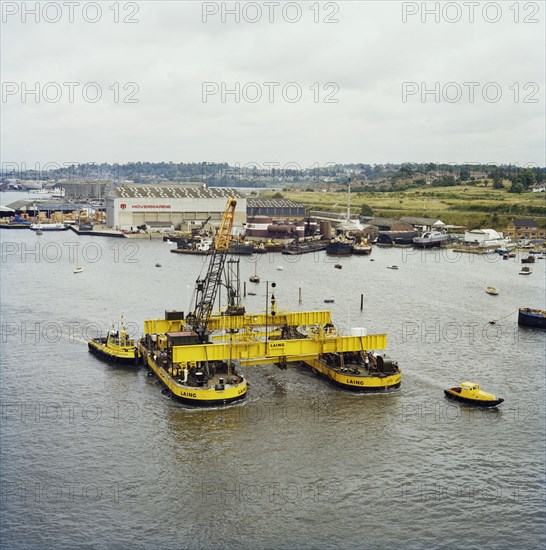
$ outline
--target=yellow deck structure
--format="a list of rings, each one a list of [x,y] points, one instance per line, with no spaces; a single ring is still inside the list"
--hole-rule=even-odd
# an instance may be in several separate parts
[[[387,342],[387,334],[377,334],[362,336],[344,336],[337,334],[331,322],[330,311],[306,311],[287,313],[244,315],[218,315],[210,317],[209,327],[218,333],[210,343],[190,343],[182,345],[169,345],[170,334],[184,333],[188,328],[183,319],[151,319],[144,322],[144,341],[154,341],[152,348],[141,345],[141,351],[147,365],[161,380],[173,396],[185,401],[210,404],[218,401],[226,403],[244,397],[247,387],[243,378],[233,374],[236,366],[251,366],[265,364],[278,364],[285,365],[291,362],[303,362],[317,373],[325,376],[338,386],[359,391],[377,391],[399,387],[402,373],[373,373],[361,367],[340,364],[337,368],[322,359],[327,355],[343,356],[350,354],[366,353],[370,350],[385,350]],[[214,374],[214,384],[209,383],[207,387],[189,386],[187,380],[190,369],[198,369],[204,364],[219,365],[223,372]],[[282,339],[282,328],[298,329],[293,337]]]

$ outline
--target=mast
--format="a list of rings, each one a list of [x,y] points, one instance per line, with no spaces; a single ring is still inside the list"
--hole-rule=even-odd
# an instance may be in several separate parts
[[[347,214],[347,222],[349,222],[350,218],[350,202],[351,184],[351,178],[349,178],[348,183],[348,195]]]

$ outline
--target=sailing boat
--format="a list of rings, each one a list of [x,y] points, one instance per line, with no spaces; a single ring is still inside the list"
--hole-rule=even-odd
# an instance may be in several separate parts
[[[254,275],[250,276],[249,280],[253,283],[260,283],[260,278],[257,274],[257,261],[255,264],[255,271]]]
[[[76,262],[76,266],[74,269],[73,273],[79,273],[83,272],[84,268],[79,265],[79,242],[77,245]]]

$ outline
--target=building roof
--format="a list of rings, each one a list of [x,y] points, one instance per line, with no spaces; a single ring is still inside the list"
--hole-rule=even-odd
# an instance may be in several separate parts
[[[69,211],[69,212],[87,208],[89,206],[73,203],[65,202],[47,201],[27,199],[28,200],[19,200],[9,204],[7,206],[15,211],[38,211],[36,210],[45,211]]]
[[[436,224],[437,225],[444,225],[442,221],[436,218],[432,219],[433,218],[417,217],[400,217],[400,221],[406,222],[412,225],[427,225],[431,226]]]
[[[375,217],[368,221],[369,225],[380,226],[385,226],[389,227],[398,226],[410,226],[409,222],[404,222],[397,219],[387,218]]]
[[[127,184],[112,189],[108,194],[108,198],[122,198],[126,199],[133,198],[161,198],[165,199],[174,198],[187,198],[204,199],[236,197],[237,198],[244,198],[244,195],[230,188],[212,187],[206,187],[202,185],[188,186],[176,184],[160,185],[145,185]]]
[[[304,204],[296,203],[288,199],[276,199],[272,198],[268,199],[252,198],[247,198],[247,208],[304,208]]]
[[[493,229],[472,229],[474,230],[466,231],[467,234],[474,234],[487,235],[490,239],[494,240],[498,240],[503,238],[503,236],[495,230]]]
[[[517,227],[537,227],[537,224],[535,219],[511,219],[512,223]]]

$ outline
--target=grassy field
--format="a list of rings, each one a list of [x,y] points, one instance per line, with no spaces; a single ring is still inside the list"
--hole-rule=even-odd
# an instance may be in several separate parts
[[[527,217],[536,218],[538,225],[546,226],[546,206],[544,193],[526,193],[518,194],[510,193],[506,189],[493,189],[491,181],[472,186],[464,185],[453,187],[428,187],[420,189],[412,189],[401,192],[351,193],[351,209],[353,214],[360,213],[362,205],[367,205],[372,208],[374,216],[398,218],[402,216],[422,216],[441,219],[444,223],[465,226],[469,228],[486,227],[503,229],[512,217]],[[305,205],[308,210],[319,210],[346,211],[347,192],[300,191],[283,191],[282,196]]]

